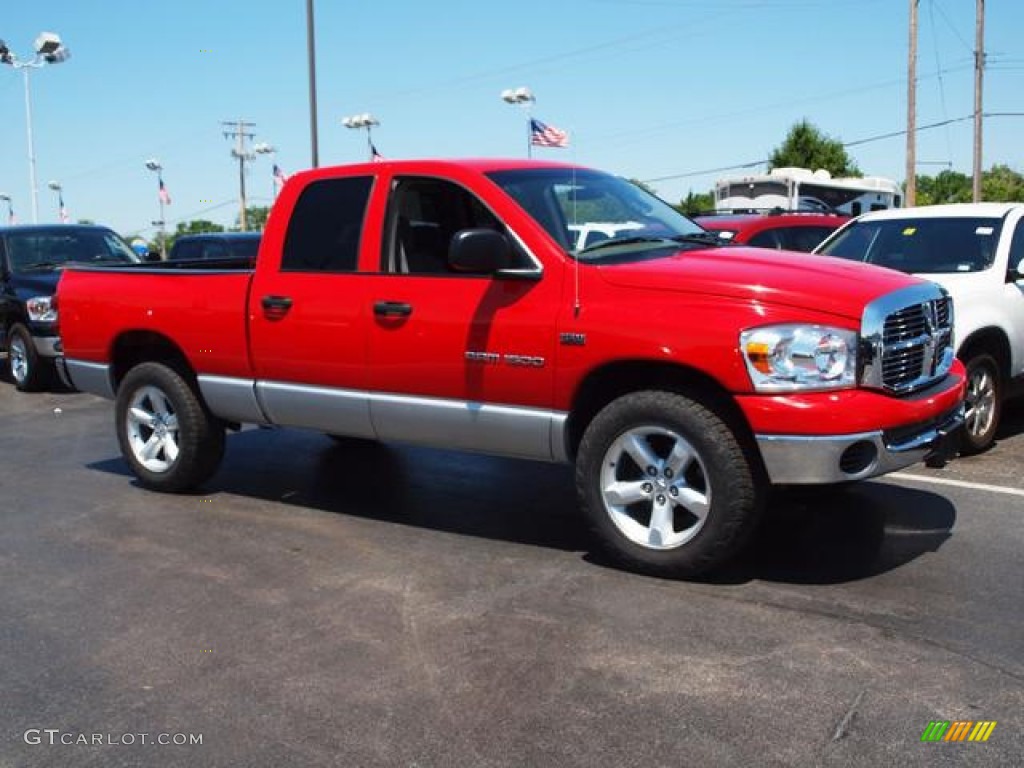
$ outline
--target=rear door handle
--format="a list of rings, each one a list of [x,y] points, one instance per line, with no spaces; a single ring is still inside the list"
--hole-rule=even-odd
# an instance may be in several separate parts
[[[268,295],[261,298],[261,304],[265,314],[272,319],[279,319],[284,317],[292,306],[292,298],[284,296]]]
[[[412,305],[404,302],[384,301],[378,301],[374,303],[374,311],[375,315],[385,317],[407,317],[411,315],[412,311]]]

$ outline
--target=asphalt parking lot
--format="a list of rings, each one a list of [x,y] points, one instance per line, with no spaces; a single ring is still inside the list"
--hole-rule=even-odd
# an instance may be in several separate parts
[[[22,394],[0,381],[2,527],[0,537],[1,766],[847,766],[1019,765],[1024,751],[1024,408],[1012,410],[994,451],[938,469],[917,468],[828,496],[779,498],[756,541],[731,570],[700,584],[660,580],[618,571],[593,554],[577,515],[568,468],[388,445],[355,452],[314,433],[253,429],[231,436],[223,469],[200,495],[163,496],[136,486],[117,451],[110,403],[77,393]],[[934,721],[996,721],[986,743],[921,743],[922,732]]]

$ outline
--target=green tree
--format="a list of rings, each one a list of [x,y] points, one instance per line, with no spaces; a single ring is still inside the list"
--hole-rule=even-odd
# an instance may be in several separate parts
[[[841,142],[822,133],[805,118],[792,127],[783,143],[771,153],[769,160],[770,168],[791,167],[800,167],[812,170],[825,169],[834,177],[842,176],[846,177],[860,176],[861,172],[845,150]]]
[[[990,170],[983,173],[982,180],[982,198],[987,201],[1002,202],[1024,202],[1024,176],[1005,165],[994,165]]]
[[[684,197],[676,207],[682,214],[692,217],[710,211],[714,209],[714,197],[712,192],[700,193],[694,193],[691,189],[685,198]]]
[[[973,186],[972,177],[966,174],[946,169],[933,177],[922,175],[917,176],[917,205],[972,202],[973,198]],[[1005,165],[996,165],[982,173],[982,200],[997,202],[1024,202],[1024,176]]]
[[[262,232],[265,227],[271,208],[270,206],[246,206],[246,227],[248,231]],[[236,231],[241,229],[240,220],[236,218],[235,227]]]
[[[916,204],[920,206],[949,203],[971,202],[972,198],[972,181],[970,177],[962,173],[950,170],[945,170],[933,177],[922,175],[917,176],[917,195]]]

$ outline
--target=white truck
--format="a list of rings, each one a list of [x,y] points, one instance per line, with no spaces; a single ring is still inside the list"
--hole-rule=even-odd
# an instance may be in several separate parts
[[[968,370],[965,425],[961,441],[961,453],[970,454],[985,450],[994,442],[1004,399],[1021,393],[1024,380],[1024,203],[962,203],[870,212],[852,220],[817,247],[814,253],[871,263],[924,277],[941,285],[953,296],[955,349]]]

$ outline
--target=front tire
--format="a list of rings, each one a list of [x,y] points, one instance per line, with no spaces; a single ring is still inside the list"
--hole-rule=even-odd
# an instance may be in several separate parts
[[[49,371],[44,360],[39,356],[31,335],[26,327],[19,323],[11,327],[8,336],[8,347],[7,351],[10,376],[15,386],[20,391],[27,392],[43,390],[50,382]]]
[[[162,363],[142,363],[130,370],[119,386],[115,410],[116,429],[122,454],[144,487],[163,492],[183,492],[199,486],[215,473],[223,456],[225,444],[225,429],[223,424],[210,414],[188,381],[177,371]]]
[[[973,356],[966,363],[967,386],[965,400],[965,420],[960,443],[961,454],[968,455],[978,454],[988,449],[994,441],[999,424],[1002,402],[1002,387],[999,367],[995,359],[990,355],[982,353]]]
[[[723,565],[737,552],[756,524],[764,504],[766,483],[732,430],[720,416],[701,403],[681,395],[660,391],[643,391],[623,396],[605,407],[587,427],[579,448],[576,466],[577,492],[591,525],[607,553],[630,569],[662,575],[689,577],[700,576]]]

